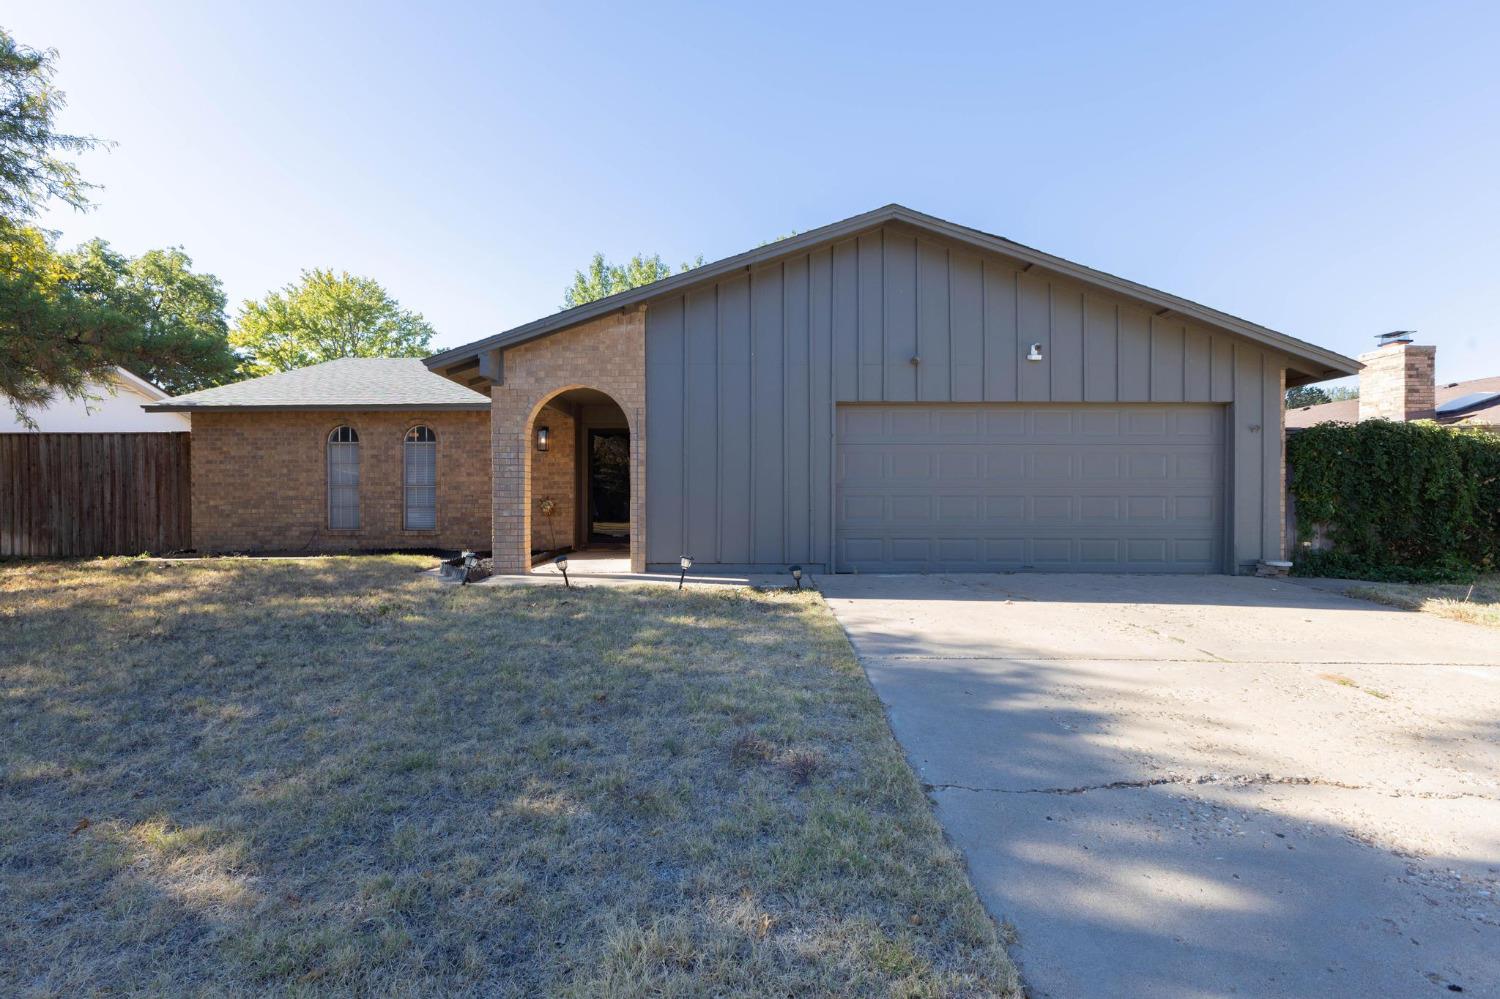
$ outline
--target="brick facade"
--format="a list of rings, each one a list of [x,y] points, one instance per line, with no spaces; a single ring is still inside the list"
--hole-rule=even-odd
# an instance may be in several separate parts
[[[545,452],[531,451],[532,498],[531,550],[547,550],[576,546],[576,426],[573,417],[556,405],[547,405],[535,418],[535,425],[549,427],[549,450]],[[541,505],[548,498],[556,505],[550,518],[542,513]]]
[[[1391,344],[1359,356],[1365,367],[1360,374],[1359,420],[1384,419],[1402,422],[1433,419],[1435,415],[1435,345]]]
[[[201,552],[320,551],[396,548],[486,549],[490,543],[489,414],[482,411],[289,411],[259,412],[194,413],[192,449],[192,510],[194,547]],[[435,531],[410,531],[403,529],[403,442],[407,430],[420,424],[430,427],[437,436],[437,511]],[[333,532],[327,525],[326,440],[330,431],[341,425],[353,426],[360,440],[360,529]]]
[[[531,467],[535,451],[532,433],[536,415],[554,396],[573,388],[591,388],[608,394],[625,413],[630,433],[631,484],[631,523],[630,554],[632,569],[640,573],[645,567],[645,310],[638,309],[590,321],[505,351],[503,383],[492,387],[493,552],[495,572],[515,574],[529,572],[535,508],[539,498]]]

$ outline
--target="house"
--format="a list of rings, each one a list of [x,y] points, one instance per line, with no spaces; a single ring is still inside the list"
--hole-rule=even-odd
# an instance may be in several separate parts
[[[894,204],[417,360],[346,360],[167,400],[148,409],[194,414],[193,525],[195,546],[205,550],[490,547],[497,572],[527,572],[537,551],[627,543],[633,569],[672,566],[686,553],[702,567],[863,571],[1015,570],[1237,572],[1284,554],[1282,397],[1286,387],[1355,373],[1356,361],[1235,316]]]
[[[149,382],[120,367],[116,367],[112,378],[103,383],[92,380],[86,383],[83,398],[72,398],[58,392],[46,405],[27,410],[37,426],[29,427],[19,419],[7,400],[0,399],[0,433],[103,433],[184,432],[190,430],[191,423],[188,414],[173,412],[143,412],[143,406],[167,399],[169,395]]]
[[[1291,432],[1325,422],[1354,423],[1369,419],[1386,419],[1401,422],[1432,419],[1440,423],[1500,430],[1500,375],[1436,385],[1435,374],[1436,346],[1415,344],[1408,336],[1387,338],[1377,350],[1360,355],[1359,397],[1289,410],[1286,416],[1286,427]]]

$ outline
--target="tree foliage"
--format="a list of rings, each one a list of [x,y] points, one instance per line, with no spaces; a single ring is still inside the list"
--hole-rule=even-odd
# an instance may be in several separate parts
[[[1285,404],[1287,409],[1300,408],[1332,402],[1358,399],[1359,393],[1357,388],[1345,386],[1325,387],[1308,385],[1294,387],[1286,391]]]
[[[52,86],[56,54],[23,47],[8,33],[0,29],[0,391],[24,423],[34,424],[28,412],[60,393],[76,398],[87,395],[89,381],[108,383],[119,365],[144,376],[194,386],[228,375],[229,352],[222,332],[222,297],[212,276],[191,274],[190,261],[181,251],[155,251],[135,262],[111,252],[105,243],[91,244],[72,254],[58,254],[51,235],[30,224],[46,202],[57,199],[78,209],[88,206],[90,186],[66,157],[100,144],[96,139],[59,132],[54,125],[65,96]]]
[[[67,270],[84,278],[104,302],[130,317],[139,337],[133,348],[135,356],[126,367],[174,395],[224,383],[234,377],[239,361],[229,344],[225,294],[216,275],[193,272],[191,258],[179,247],[151,250],[136,259],[115,252],[105,241],[96,239],[65,256]]]
[[[1324,423],[1291,435],[1287,447],[1291,492],[1297,505],[1299,535],[1305,541],[1313,525],[1323,525],[1333,544],[1331,551],[1301,551],[1298,572],[1360,578],[1430,580],[1467,578],[1500,565],[1500,435],[1483,431],[1442,426],[1429,422],[1407,423],[1373,420],[1356,424]]]
[[[253,375],[269,374],[343,357],[421,357],[429,353],[433,329],[420,314],[406,310],[374,279],[319,269],[302,272],[300,281],[257,301],[245,301],[229,340],[242,353],[245,373]]]
[[[76,154],[101,144],[97,138],[67,134],[56,130],[55,119],[65,103],[65,95],[53,86],[56,51],[39,51],[20,44],[7,32],[0,28],[0,217],[15,223],[34,218],[43,203],[54,198],[78,208],[86,206],[91,185],[82,180],[76,165],[64,158],[66,154]]]
[[[648,257],[638,253],[621,266],[608,263],[602,253],[595,253],[587,268],[576,272],[573,281],[564,291],[564,308],[571,308],[660,280],[673,275],[670,266],[664,263],[658,253]],[[678,272],[686,272],[705,263],[701,254],[694,261],[681,264]]]
[[[138,258],[125,257],[98,240],[67,253],[58,253],[48,232],[0,220],[0,389],[24,423],[31,424],[30,412],[57,394],[86,399],[89,382],[108,384],[119,365],[175,394],[220,383],[233,377],[237,360],[228,344],[223,294],[216,277],[191,271],[191,259],[179,249],[153,250]]]

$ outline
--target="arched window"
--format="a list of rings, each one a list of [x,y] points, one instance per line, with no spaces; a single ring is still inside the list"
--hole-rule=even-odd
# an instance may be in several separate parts
[[[404,460],[404,525],[406,530],[434,530],[436,526],[436,436],[428,426],[417,426],[408,431],[403,444]]]
[[[328,517],[329,528],[337,530],[357,530],[360,526],[360,508],[359,501],[360,467],[359,439],[355,430],[348,426],[339,426],[329,434],[327,445]]]

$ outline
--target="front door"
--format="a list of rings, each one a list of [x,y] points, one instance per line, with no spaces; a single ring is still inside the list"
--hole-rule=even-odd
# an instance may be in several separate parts
[[[591,545],[612,544],[628,544],[630,531],[629,431],[622,430],[589,430],[588,435],[588,493],[587,538]]]

